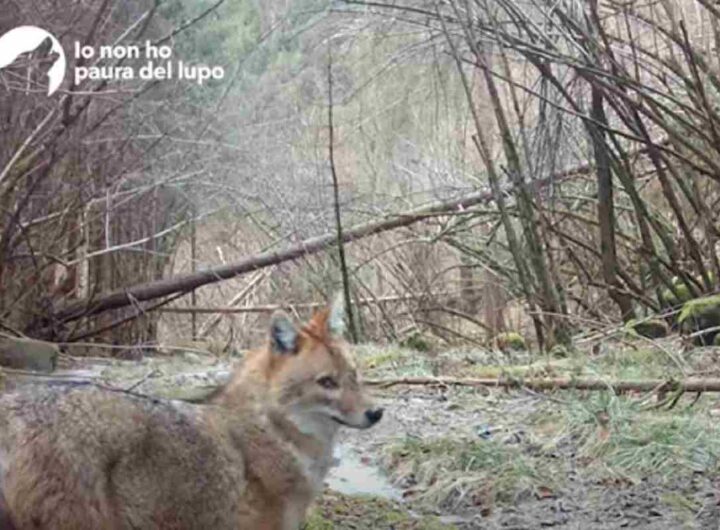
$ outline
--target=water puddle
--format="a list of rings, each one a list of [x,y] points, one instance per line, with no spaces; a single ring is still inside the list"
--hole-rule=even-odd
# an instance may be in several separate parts
[[[336,464],[330,471],[325,481],[328,488],[346,495],[371,495],[393,500],[402,500],[401,491],[393,486],[381,470],[375,466],[364,462],[356,452],[342,446],[336,446],[334,453]]]
[[[97,381],[102,372],[101,367],[89,367],[81,369],[60,369],[50,373],[40,372],[24,371],[20,370],[11,372],[6,382],[8,390],[18,387],[30,384],[63,384],[67,383],[82,384]]]
[[[48,375],[51,377],[69,381],[91,381],[96,379],[101,375],[103,367],[99,366],[93,366],[88,368],[78,369],[59,369]]]

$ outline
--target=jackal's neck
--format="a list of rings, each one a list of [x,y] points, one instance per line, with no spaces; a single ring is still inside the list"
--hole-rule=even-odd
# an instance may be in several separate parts
[[[227,429],[234,434],[234,438],[244,440],[243,445],[263,454],[263,458],[271,454],[276,461],[294,461],[296,469],[301,472],[305,480],[312,489],[316,491],[322,488],[323,481],[332,463],[333,448],[338,425],[327,418],[278,406],[268,397],[265,383],[259,378],[248,377],[247,373],[237,374],[221,393],[212,400],[212,404],[220,406],[217,410],[220,414]]]
[[[320,419],[308,415],[294,414],[288,411],[272,410],[268,412],[268,417],[274,429],[289,447],[298,461],[307,479],[314,489],[318,490],[322,487],[323,481],[332,463],[333,449],[337,427],[328,424]]]
[[[300,453],[314,459],[320,458],[331,452],[337,428],[321,429],[311,424],[309,420],[301,416],[297,416],[277,409],[267,411],[267,416],[276,432],[289,444]]]

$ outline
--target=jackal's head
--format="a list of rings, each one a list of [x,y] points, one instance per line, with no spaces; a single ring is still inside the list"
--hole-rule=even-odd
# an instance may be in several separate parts
[[[301,327],[296,327],[289,316],[283,312],[278,312],[273,315],[270,326],[270,344],[266,350],[258,353],[260,357],[249,360],[254,377],[262,377],[269,400],[297,421],[298,427],[313,430],[326,428],[332,430],[332,426],[340,425],[362,429],[369,428],[381,419],[384,410],[375,406],[363,390],[358,371],[342,336],[344,329],[344,306],[336,302],[332,307],[315,313],[309,322]]]

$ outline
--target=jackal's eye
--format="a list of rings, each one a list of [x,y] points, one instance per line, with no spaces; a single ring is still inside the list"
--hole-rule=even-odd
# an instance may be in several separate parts
[[[329,376],[324,376],[317,379],[317,384],[326,389],[334,389],[338,388],[338,383],[333,377]]]

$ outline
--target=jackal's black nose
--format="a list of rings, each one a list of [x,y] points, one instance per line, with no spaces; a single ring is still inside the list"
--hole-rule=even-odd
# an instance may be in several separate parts
[[[371,425],[377,423],[383,417],[383,411],[382,407],[377,409],[371,409],[367,410],[365,414],[367,418]]]

